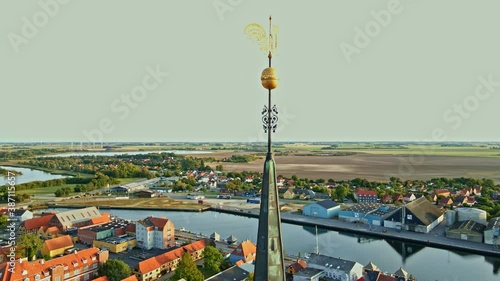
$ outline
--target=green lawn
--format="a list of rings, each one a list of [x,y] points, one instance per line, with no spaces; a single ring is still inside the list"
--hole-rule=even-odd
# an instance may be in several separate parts
[[[132,182],[141,180],[145,180],[145,178],[118,178],[119,182],[119,184],[126,184]]]
[[[34,189],[20,190],[16,192],[22,194],[26,193],[32,195],[37,195],[54,194],[55,191],[63,187],[70,187],[72,191],[73,189],[76,185],[77,184],[65,184],[65,185],[40,188]]]
[[[22,194],[26,193],[32,195],[40,195],[53,194],[56,190],[64,187],[68,187],[72,189],[78,184],[64,184],[64,185],[41,188],[33,189],[22,190],[18,190],[17,193]],[[144,180],[144,178],[122,178],[118,179],[120,182],[120,184],[124,184],[140,180]],[[73,192],[72,192],[70,195],[77,194]]]
[[[31,195],[36,195],[53,194],[57,189],[65,187],[70,187],[73,191],[73,188],[77,185],[75,184],[64,184],[64,185],[48,187],[35,189],[23,190],[19,190],[18,192],[22,194],[27,193]],[[120,182],[120,184],[124,184],[140,180],[144,180],[144,178],[122,178],[118,179]]]

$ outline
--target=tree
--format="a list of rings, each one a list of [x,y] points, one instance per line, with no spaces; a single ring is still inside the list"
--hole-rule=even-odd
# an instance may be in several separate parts
[[[33,260],[37,253],[42,248],[43,242],[38,236],[38,235],[30,233],[20,235],[17,244],[19,248],[21,256],[26,257],[27,257],[29,261]]]
[[[0,227],[4,228],[6,226],[8,219],[9,218],[5,215],[0,215]]]
[[[347,187],[342,185],[340,185],[335,188],[335,195],[337,199],[342,201],[348,194],[349,191]]]
[[[112,259],[111,259],[107,261],[99,268],[98,272],[100,276],[105,276],[111,281],[119,281],[127,277],[131,276],[132,272],[130,268],[127,264],[120,260]]]
[[[204,250],[204,264],[205,268],[213,274],[217,274],[220,270],[220,266],[222,262],[223,258],[223,256],[215,247],[211,246],[207,246]]]
[[[252,272],[248,274],[246,279],[244,280],[249,281],[254,281],[254,272]]]
[[[176,270],[175,269],[175,273],[171,279],[172,280],[178,280],[182,278],[186,279],[188,281],[201,281],[205,280],[203,275],[196,266],[191,256],[188,252],[185,252],[180,261]]]

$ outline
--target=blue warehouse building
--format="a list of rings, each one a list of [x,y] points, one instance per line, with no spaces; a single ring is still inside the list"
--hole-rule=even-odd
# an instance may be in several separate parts
[[[329,199],[317,202],[307,205],[303,207],[303,215],[324,218],[332,218],[338,215],[338,214],[340,210],[340,205],[339,205],[335,202]]]
[[[339,219],[343,221],[352,222],[359,222],[372,225],[379,226],[384,226],[386,221],[391,221],[395,217],[400,217],[401,209],[400,207],[391,206],[378,204],[379,203],[360,203],[362,204],[357,204],[339,212]]]

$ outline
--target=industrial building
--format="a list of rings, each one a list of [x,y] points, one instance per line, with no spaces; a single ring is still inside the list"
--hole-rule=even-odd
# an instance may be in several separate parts
[[[488,244],[492,244],[496,245],[500,244],[499,238],[500,234],[500,217],[497,217],[490,220],[484,231],[484,243]]]
[[[303,207],[303,215],[324,218],[332,218],[335,216],[337,216],[340,210],[340,205],[333,201],[329,199],[317,202],[307,205]]]
[[[397,221],[398,216],[396,215],[401,208],[392,206],[377,204],[379,203],[363,203],[354,205],[344,210],[339,211],[339,220],[351,222],[357,222],[364,223],[377,226],[385,226],[385,221]],[[400,218],[398,222],[401,222]],[[396,227],[391,225],[390,227]]]
[[[427,233],[439,224],[444,218],[443,211],[438,208],[430,202],[424,197],[421,197],[403,206],[403,224],[405,229],[408,230],[418,232]]]
[[[483,234],[486,227],[485,225],[471,220],[466,220],[468,221],[457,222],[447,229],[446,234],[448,238],[458,239],[481,243],[483,242]]]
[[[455,209],[457,213],[457,218],[459,222],[470,220],[486,225],[487,223],[487,212],[483,210],[475,208],[471,208],[463,207],[461,208],[457,208]]]
[[[78,237],[80,242],[88,245],[92,245],[94,240],[102,240],[111,237],[118,236],[126,234],[126,231],[128,223],[129,222],[123,221],[119,222],[111,222],[109,223],[84,227],[78,229]]]
[[[134,236],[120,235],[122,236],[116,237],[112,237],[102,240],[94,240],[93,242],[93,246],[102,249],[108,249],[110,252],[115,253],[119,253],[128,250],[130,250],[136,246],[136,240]]]

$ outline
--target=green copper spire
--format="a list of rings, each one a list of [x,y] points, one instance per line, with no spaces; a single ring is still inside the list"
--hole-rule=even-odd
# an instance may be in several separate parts
[[[268,151],[264,165],[262,186],[260,212],[259,219],[257,239],[257,248],[255,264],[255,270],[254,281],[265,281],[269,280],[276,281],[285,281],[285,275],[281,228],[281,223],[278,193],[276,182],[276,165],[273,158],[272,150],[271,133],[275,132],[277,123],[277,111],[276,106],[271,107],[271,90],[277,87],[277,80],[275,69],[271,67],[271,61],[272,57],[271,46],[268,53],[269,67],[262,72],[261,79],[262,84],[268,91],[268,105],[264,107],[263,116],[264,129],[268,134]],[[271,30],[271,16],[270,18],[269,45],[273,40]]]

